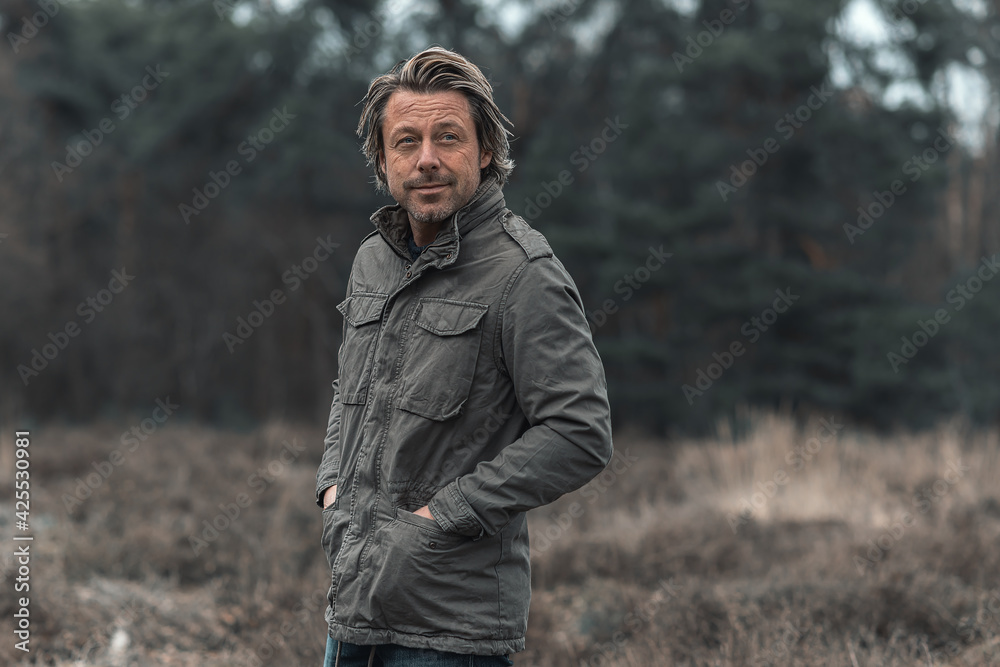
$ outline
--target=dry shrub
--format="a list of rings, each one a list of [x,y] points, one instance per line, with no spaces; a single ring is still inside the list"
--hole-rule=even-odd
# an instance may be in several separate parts
[[[515,657],[516,664],[551,667],[677,665],[1000,665],[1000,446],[996,432],[971,432],[951,423],[931,432],[880,439],[848,428],[823,429],[819,420],[802,424],[774,415],[750,415],[745,436],[721,427],[716,438],[667,444],[630,433],[616,436],[617,460],[590,485],[530,514],[534,586],[527,650]],[[322,447],[321,430],[273,423],[248,434],[169,423],[135,450],[84,500],[67,504],[66,500],[113,448],[120,448],[121,426],[51,427],[34,433],[33,486],[32,654],[26,665],[320,665],[325,638],[323,615],[329,574],[319,543],[321,519],[313,500],[313,482]],[[242,493],[252,502],[201,548],[191,544]],[[284,442],[305,448],[262,487],[252,477],[278,459]],[[0,645],[0,663],[13,664],[23,657],[7,641]],[[0,601],[3,623],[9,625],[14,601],[6,595]],[[5,586],[10,586],[13,562],[8,554],[3,562]]]

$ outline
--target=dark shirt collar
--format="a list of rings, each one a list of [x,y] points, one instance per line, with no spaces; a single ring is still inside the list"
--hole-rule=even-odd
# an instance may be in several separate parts
[[[495,176],[491,176],[483,180],[466,205],[459,209],[449,220],[444,223],[433,241],[417,254],[423,255],[427,262],[440,268],[454,262],[457,258],[461,236],[469,233],[481,223],[503,210],[505,206],[502,190]],[[380,208],[371,216],[371,220],[384,240],[403,258],[414,260],[410,245],[413,241],[407,213],[398,203]]]
[[[411,233],[407,240],[408,240],[408,249],[411,257],[414,261],[428,245],[420,246],[416,245],[415,241]]]

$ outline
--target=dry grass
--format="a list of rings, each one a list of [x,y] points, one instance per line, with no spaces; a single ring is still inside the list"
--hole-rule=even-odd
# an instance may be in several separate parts
[[[755,415],[747,438],[734,438],[723,432],[713,440],[668,444],[619,435],[618,458],[601,478],[531,516],[534,590],[527,651],[514,657],[517,665],[554,667],[612,665],[1000,665],[1000,440],[995,432],[969,432],[950,424],[930,433],[879,439],[845,428],[823,442],[819,422],[797,427],[785,418]],[[147,440],[84,502],[67,513],[62,500],[118,443],[121,427],[47,428],[34,433],[32,605],[34,665],[321,665],[328,566],[319,547],[320,515],[312,500],[313,477],[320,455],[321,431],[275,424],[247,434],[170,424]],[[188,541],[242,492],[252,500],[230,527],[196,555]],[[12,563],[8,549],[3,561],[0,664],[13,664],[22,658],[10,638]],[[247,478],[278,459],[282,440],[306,446],[264,489]],[[0,539],[10,543],[12,507],[2,507]],[[9,455],[4,464],[4,498],[11,498]]]

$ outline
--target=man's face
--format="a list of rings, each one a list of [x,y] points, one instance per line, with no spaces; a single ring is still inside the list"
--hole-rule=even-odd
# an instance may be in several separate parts
[[[481,154],[468,100],[462,93],[455,91],[428,93],[397,91],[389,98],[382,127],[384,147],[382,163],[391,195],[408,212],[411,224],[434,224],[442,222],[467,203],[480,183],[480,170],[490,163],[492,153]]]

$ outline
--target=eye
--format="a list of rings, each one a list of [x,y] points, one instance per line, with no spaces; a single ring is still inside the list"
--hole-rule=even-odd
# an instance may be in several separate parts
[[[412,143],[415,141],[412,137],[404,137],[398,142],[399,144]]]
[[[445,133],[442,138],[446,141],[456,141],[458,138],[455,134],[451,133]]]

